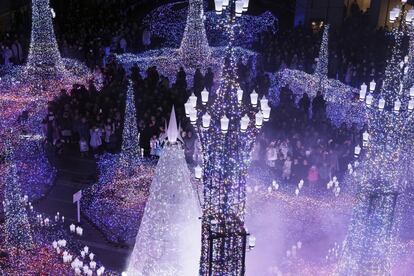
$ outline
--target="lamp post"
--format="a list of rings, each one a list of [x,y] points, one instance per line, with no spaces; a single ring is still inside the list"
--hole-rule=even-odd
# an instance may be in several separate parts
[[[246,179],[248,166],[250,162],[250,153],[255,139],[263,124],[270,116],[270,108],[266,99],[262,98],[260,109],[258,105],[258,94],[254,91],[250,96],[250,101],[247,105],[243,100],[243,92],[237,82],[237,59],[233,45],[235,37],[240,30],[238,19],[248,7],[248,0],[215,0],[216,13],[221,15],[221,24],[225,25],[230,44],[226,47],[220,85],[214,96],[204,92],[200,101],[192,95],[185,105],[187,116],[197,130],[203,153],[203,160],[202,169],[196,168],[197,178],[202,179],[203,185],[202,248],[200,266],[200,275],[245,275],[245,255],[250,243],[247,239],[249,235],[245,229]],[[195,102],[202,103],[195,106]]]

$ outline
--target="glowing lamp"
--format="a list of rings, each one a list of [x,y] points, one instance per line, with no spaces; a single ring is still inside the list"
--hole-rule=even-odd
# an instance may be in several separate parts
[[[397,113],[399,112],[401,107],[401,103],[399,99],[397,99],[394,103],[394,112],[398,112]]]
[[[229,126],[229,120],[225,114],[220,120],[221,128],[222,133],[227,133]]]
[[[217,14],[221,14],[223,9],[223,0],[216,0],[214,1],[215,3],[215,10]]]
[[[382,111],[384,109],[385,105],[385,101],[382,97],[379,101],[378,106],[379,110]]]
[[[365,131],[362,136],[363,136],[363,146],[366,146],[369,140],[369,133],[366,131]]]
[[[57,241],[54,241],[52,242],[52,246],[55,250],[58,246],[58,245]]]
[[[262,110],[266,107],[268,107],[268,101],[264,95],[260,101],[261,108]]]
[[[93,270],[97,269],[96,268],[96,262],[95,261],[91,261],[89,264],[90,268]]]
[[[203,128],[209,128],[211,121],[211,116],[207,113],[205,113],[202,117],[202,124]]]
[[[363,83],[360,88],[361,88],[362,91],[367,92],[367,85],[364,83]]]
[[[354,150],[354,153],[356,157],[359,156],[359,155],[361,151],[361,147],[358,145],[357,145]]]
[[[264,118],[263,114],[260,110],[257,114],[256,112],[255,119],[256,127],[259,128],[261,128],[263,124]]]
[[[193,108],[195,108],[197,104],[197,98],[194,94],[193,92],[189,98],[190,103],[191,102]]]
[[[72,224],[69,226],[70,230],[71,233],[75,233],[75,228],[76,228],[74,224]]]
[[[359,89],[359,100],[361,101],[365,100],[365,97],[367,93],[367,91],[362,89],[362,87],[360,91]]]
[[[370,94],[369,93],[366,97],[366,104],[369,108],[372,104],[373,100],[373,96]]]
[[[194,168],[195,178],[199,180],[200,179],[202,178],[202,168],[198,165]]]
[[[267,122],[269,121],[270,117],[271,108],[268,106],[267,106],[262,109],[264,121]]]
[[[243,0],[237,0],[235,3],[235,8],[236,16],[238,17],[242,16],[243,8],[244,4]]]
[[[190,113],[193,108],[193,106],[191,102],[189,100],[188,102],[184,104],[186,116],[189,117],[190,115]]]
[[[237,96],[238,102],[240,105],[243,99],[243,90],[239,88],[237,91]]]
[[[376,87],[376,83],[373,79],[370,83],[370,90],[371,92],[375,90]]]
[[[249,246],[250,248],[254,248],[256,244],[256,238],[253,236],[249,236]]]
[[[209,93],[205,87],[204,89],[201,93],[202,104],[205,105],[208,101],[209,97]]]
[[[197,121],[197,113],[196,109],[192,108],[190,111],[189,117],[190,117],[191,124],[193,124],[194,125]]]
[[[410,99],[408,103],[408,110],[411,111],[414,109],[414,99]]]
[[[247,11],[249,6],[249,0],[243,0],[243,11]]]
[[[410,90],[409,95],[410,93],[410,98],[414,98],[414,86],[410,88]]]
[[[127,271],[126,273],[125,271],[121,273],[121,276],[127,276]]]
[[[250,95],[251,103],[253,107],[256,107],[258,103],[258,95],[254,89],[253,91]]]
[[[247,115],[246,113],[241,119],[240,125],[241,131],[242,132],[246,132],[248,125],[250,121],[250,119]]]
[[[227,7],[228,5],[229,7],[229,0],[224,0],[222,1],[223,3],[223,8]]]

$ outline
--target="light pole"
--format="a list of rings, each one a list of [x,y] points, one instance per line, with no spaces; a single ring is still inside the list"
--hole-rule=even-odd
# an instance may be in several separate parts
[[[248,166],[250,162],[250,154],[254,141],[264,122],[269,119],[271,111],[266,98],[262,98],[259,103],[258,94],[254,92],[248,96],[241,90],[237,81],[237,58],[233,46],[235,37],[241,30],[237,20],[248,7],[249,1],[229,0],[215,0],[215,8],[217,13],[222,15],[221,23],[225,25],[229,41],[225,51],[224,63],[221,72],[220,85],[215,96],[205,90],[201,93],[201,100],[192,94],[185,106],[187,116],[197,130],[203,153],[203,163],[202,174],[197,167],[196,175],[202,176],[203,186],[202,247],[200,265],[200,275],[245,275],[245,263],[246,249],[255,245],[255,239],[247,233],[245,228],[246,180]],[[245,104],[249,96],[249,104]]]

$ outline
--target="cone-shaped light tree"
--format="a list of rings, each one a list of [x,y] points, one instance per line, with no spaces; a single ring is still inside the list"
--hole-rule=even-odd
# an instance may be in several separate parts
[[[184,153],[180,140],[174,110],[173,110],[168,128],[168,138],[157,166],[155,175],[151,184],[150,193],[138,233],[127,271],[128,275],[144,276],[152,276],[163,275],[168,276],[179,275],[188,276],[197,275],[199,266],[201,225],[199,218],[201,214],[199,203],[191,181],[191,175],[187,166]]]
[[[6,143],[6,166],[8,166],[7,174],[3,176],[4,186],[4,200],[5,226],[6,245],[10,248],[15,248],[21,250],[29,249],[33,247],[33,241],[27,212],[21,191],[20,185],[17,172],[17,167],[14,161],[13,145],[8,140]]]
[[[208,63],[211,56],[211,50],[209,46],[206,34],[204,22],[204,13],[203,0],[189,0],[189,6],[186,25],[183,38],[181,44],[179,51],[184,64],[189,67],[193,68]]]
[[[58,48],[53,25],[53,14],[49,4],[49,0],[32,0],[32,26],[30,47],[26,69],[30,77],[32,76],[44,78],[55,77],[64,71],[64,65]]]
[[[327,78],[328,76],[328,70],[329,50],[329,43],[328,45],[329,37],[329,24],[328,24],[326,25],[325,25],[323,34],[317,62],[315,72],[314,74],[322,78]]]

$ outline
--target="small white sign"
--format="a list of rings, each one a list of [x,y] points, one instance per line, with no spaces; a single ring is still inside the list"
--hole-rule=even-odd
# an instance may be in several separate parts
[[[80,201],[80,200],[82,197],[82,190],[80,190],[74,194],[73,195],[73,203],[75,203],[79,201]]]

